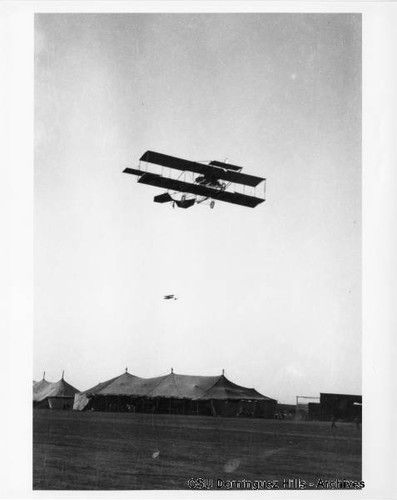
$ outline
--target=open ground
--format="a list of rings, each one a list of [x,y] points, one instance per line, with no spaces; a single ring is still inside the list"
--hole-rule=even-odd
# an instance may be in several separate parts
[[[33,421],[33,489],[102,490],[166,489],[187,489],[189,478],[214,479],[216,489],[216,480],[260,480],[277,481],[281,487],[284,480],[299,479],[315,485],[319,479],[336,479],[361,480],[361,432],[352,423],[337,423],[337,429],[332,429],[329,422],[303,422],[238,418],[204,417],[173,415],[81,412],[35,410]]]

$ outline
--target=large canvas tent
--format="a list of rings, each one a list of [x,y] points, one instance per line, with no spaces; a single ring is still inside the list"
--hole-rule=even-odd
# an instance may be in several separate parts
[[[66,410],[71,410],[73,407],[74,398],[75,394],[79,392],[75,387],[66,382],[63,377],[58,382],[54,383],[49,382],[44,379],[33,386],[33,404],[35,408],[59,409]]]
[[[123,411],[157,413],[174,413],[199,415],[246,416],[268,418],[273,418],[276,408],[277,401],[267,397],[252,389],[237,385],[226,378],[224,374],[216,376],[194,376],[177,374],[172,371],[164,376],[149,378],[142,378],[126,373],[102,383],[82,393],[75,395],[74,410]]]

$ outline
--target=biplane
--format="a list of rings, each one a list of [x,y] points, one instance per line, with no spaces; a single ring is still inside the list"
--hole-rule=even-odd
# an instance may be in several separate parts
[[[177,300],[177,299],[174,294],[169,294],[171,295],[165,295],[164,298],[166,300]]]
[[[211,161],[207,163],[186,160],[152,151],[146,151],[139,160],[139,168],[127,168],[122,172],[138,176],[138,183],[166,189],[166,191],[154,197],[154,203],[171,203],[173,208],[177,207],[185,209],[192,207],[193,205],[207,202],[214,209],[215,200],[253,208],[266,200],[256,196],[255,188],[261,183],[267,181],[264,178],[246,174],[241,172],[242,167],[217,161]],[[234,184],[243,186],[243,192],[247,188],[255,191],[248,194],[236,191],[230,186]],[[175,171],[180,174],[175,178]]]

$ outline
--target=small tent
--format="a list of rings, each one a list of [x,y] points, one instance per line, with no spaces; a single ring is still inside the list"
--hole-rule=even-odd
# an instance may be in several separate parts
[[[35,382],[33,384],[33,403],[34,407],[36,407],[40,406],[40,402],[45,396],[45,395],[49,390],[52,387],[53,383],[46,380],[45,379],[45,374],[43,374],[43,377],[41,381]]]
[[[74,398],[75,394],[79,392],[75,387],[66,382],[63,377],[57,383],[47,383],[47,386],[43,386],[40,391],[36,391],[37,385],[33,389],[33,402],[35,407],[40,408],[71,410],[73,407]]]

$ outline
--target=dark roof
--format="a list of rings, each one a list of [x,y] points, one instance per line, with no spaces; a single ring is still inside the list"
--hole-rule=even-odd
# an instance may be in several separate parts
[[[362,402],[362,395],[341,394],[336,393],[320,393],[320,399],[325,399],[323,398],[332,399],[336,399],[341,398],[355,400],[359,402]]]

